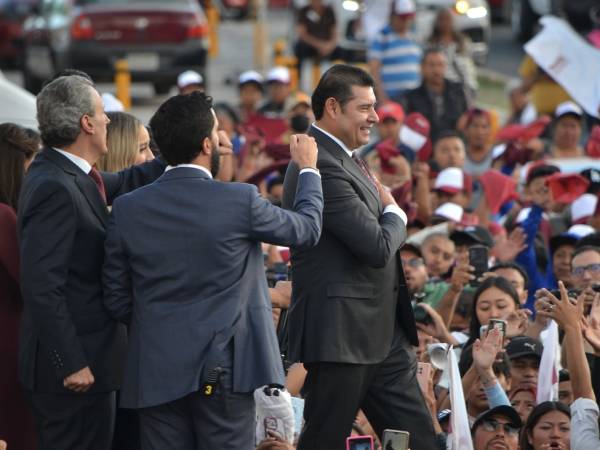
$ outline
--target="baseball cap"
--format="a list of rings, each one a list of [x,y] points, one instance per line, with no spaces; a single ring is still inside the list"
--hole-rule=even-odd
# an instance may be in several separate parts
[[[443,169],[437,176],[434,186],[434,190],[438,190],[450,194],[455,194],[464,190],[471,193],[472,187],[471,177],[468,174],[464,173],[462,169],[454,167]]]
[[[376,112],[381,122],[382,122],[388,119],[393,119],[399,122],[403,121],[404,117],[404,110],[400,104],[392,101],[387,101],[376,110]]]
[[[273,82],[277,82],[285,84],[290,84],[290,75],[289,70],[285,67],[281,66],[277,66],[268,71],[266,82],[268,83]]]
[[[571,205],[571,222],[574,224],[582,224],[586,222],[589,217],[593,216],[598,202],[598,198],[595,194],[585,193],[575,200]]]
[[[178,76],[177,81],[177,85],[180,90],[188,86],[193,85],[203,85],[204,81],[202,75],[192,70],[188,70],[183,72]]]
[[[512,407],[508,405],[500,405],[483,412],[479,415],[475,420],[471,428],[471,432],[474,433],[476,430],[482,423],[484,421],[495,416],[501,416],[505,418],[510,420],[511,424],[520,429],[523,425],[522,421],[517,411]]]
[[[409,16],[415,14],[416,10],[415,4],[413,0],[395,0],[394,2],[393,13],[396,15]]]
[[[588,193],[596,194],[600,192],[600,169],[593,168],[589,168],[582,171],[581,174],[583,176],[589,181]],[[600,157],[600,153],[596,156]],[[600,130],[600,127],[597,128]]]
[[[561,103],[556,107],[555,114],[555,118],[557,120],[566,115],[572,115],[578,117],[576,118],[580,118],[583,116],[583,112],[581,108],[575,103],[571,101],[568,101]]]
[[[559,248],[564,245],[569,245],[575,247],[578,241],[584,237],[595,233],[597,231],[592,227],[585,224],[575,224],[570,227],[567,232],[551,237],[549,241],[550,251],[552,255]]]
[[[517,336],[512,338],[506,348],[506,352],[510,360],[526,356],[534,356],[541,359],[543,348],[541,341],[527,336]]]
[[[434,212],[433,215],[458,223],[462,221],[464,211],[462,207],[459,205],[451,202],[447,202],[438,207]]]
[[[256,71],[252,70],[248,70],[241,73],[238,79],[238,85],[241,86],[248,83],[252,83],[262,85],[264,80],[261,74]]]
[[[465,244],[481,244],[490,248],[494,246],[494,241],[489,231],[484,227],[476,225],[466,227],[461,230],[456,230],[450,235],[450,239],[458,245]]]

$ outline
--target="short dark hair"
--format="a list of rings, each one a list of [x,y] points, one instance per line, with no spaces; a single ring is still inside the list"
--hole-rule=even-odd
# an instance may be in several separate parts
[[[522,277],[524,281],[524,286],[527,290],[529,282],[529,278],[526,271],[520,264],[514,262],[508,261],[506,262],[500,262],[493,266],[490,270],[490,272],[494,272],[500,269],[512,269],[517,271]]]
[[[40,141],[39,136],[30,132],[16,124],[12,123],[4,123],[0,125],[0,202],[9,205],[16,211],[19,193],[24,175],[25,161],[33,157],[38,150]]]
[[[215,121],[212,111],[212,97],[197,91],[187,95],[177,95],[166,100],[158,109],[150,120],[150,129],[164,159],[171,165],[184,164],[192,161],[200,154],[204,140],[210,138]]]
[[[546,177],[554,174],[560,172],[560,169],[556,166],[544,164],[533,168],[528,172],[526,180],[526,186],[530,185],[532,181],[533,181],[537,178],[542,177]]]
[[[421,58],[421,64],[423,64],[428,56],[432,54],[442,54],[445,58],[445,53],[441,47],[440,46],[432,45],[434,46],[429,46],[424,49]]]
[[[456,138],[462,140],[462,137],[460,133],[454,130],[444,130],[438,134],[433,144],[433,148],[435,149],[435,146],[442,140],[452,138]]]
[[[600,254],[600,247],[595,246],[591,245],[584,245],[586,246],[576,247],[572,255],[571,260],[572,260],[577,256],[583,253],[590,251],[596,252],[596,253]]]
[[[333,97],[342,107],[353,98],[352,86],[370,87],[374,87],[375,83],[372,77],[365,71],[357,67],[341,64],[336,64],[324,73],[312,95],[311,101],[313,110],[316,120],[320,120],[323,117],[326,100]]]

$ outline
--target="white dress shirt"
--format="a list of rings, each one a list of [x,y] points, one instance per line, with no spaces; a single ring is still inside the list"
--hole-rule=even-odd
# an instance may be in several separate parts
[[[349,150],[343,142],[333,135],[319,127],[314,123],[311,125],[316,129],[324,134],[330,138],[342,148],[347,155],[351,158],[353,157],[353,151]],[[401,218],[405,225],[407,225],[407,216],[405,212],[401,208],[395,204],[391,204],[384,208],[383,214],[390,213],[395,214]]]
[[[53,147],[52,149],[58,152],[67,158],[86,174],[89,174],[92,168],[92,166],[84,159],[78,156],[66,151]]]
[[[593,400],[586,398],[577,398],[571,405],[571,421],[570,446],[571,450],[596,450],[600,449],[600,439],[598,421],[599,411],[598,404]]]

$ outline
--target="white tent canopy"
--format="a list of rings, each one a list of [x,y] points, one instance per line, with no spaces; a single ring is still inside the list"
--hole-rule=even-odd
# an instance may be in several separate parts
[[[24,127],[31,128],[37,131],[36,106],[36,97],[27,91],[6,79],[0,72],[0,123],[10,122],[15,123]]]

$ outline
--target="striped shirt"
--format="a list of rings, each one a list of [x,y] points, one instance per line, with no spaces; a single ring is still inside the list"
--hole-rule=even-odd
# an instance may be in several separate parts
[[[417,88],[420,84],[420,62],[422,53],[421,48],[412,38],[400,36],[393,31],[389,24],[379,32],[376,38],[372,42],[368,52],[368,56],[370,60],[379,60],[381,63],[381,72],[380,76],[383,84],[383,88],[389,98],[394,98],[400,95],[407,90]]]

